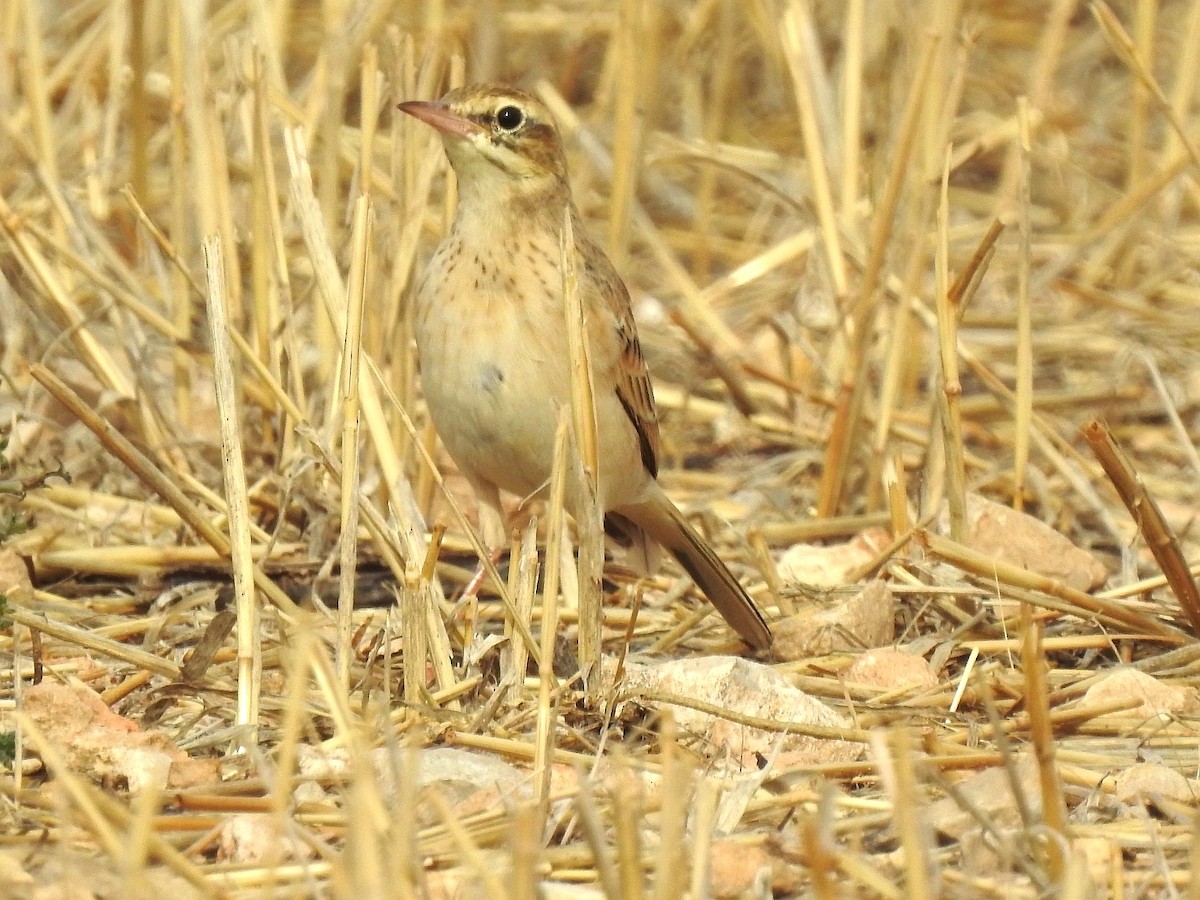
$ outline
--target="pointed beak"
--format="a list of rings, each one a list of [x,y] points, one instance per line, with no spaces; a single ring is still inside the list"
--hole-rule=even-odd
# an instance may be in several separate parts
[[[398,104],[398,109],[431,126],[443,133],[463,138],[468,138],[483,131],[482,127],[473,121],[456,113],[440,101],[407,101]]]

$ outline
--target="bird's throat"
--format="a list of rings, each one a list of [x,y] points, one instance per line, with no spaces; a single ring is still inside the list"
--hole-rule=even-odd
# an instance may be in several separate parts
[[[570,203],[569,193],[561,182],[544,179],[516,179],[508,177],[496,179],[459,179],[459,197],[454,228],[474,240],[505,241],[532,230],[557,232],[561,229],[564,215]]]

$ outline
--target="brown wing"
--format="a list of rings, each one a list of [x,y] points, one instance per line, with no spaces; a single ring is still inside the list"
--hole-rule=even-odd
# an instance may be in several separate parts
[[[598,293],[605,299],[616,330],[617,357],[616,362],[616,393],[637,434],[642,462],[653,478],[657,476],[660,451],[660,434],[651,378],[642,353],[628,292],[622,280],[601,249],[589,240],[580,241],[580,253],[586,274],[597,281]]]
[[[619,371],[620,376],[616,388],[618,398],[633,424],[638,435],[643,463],[653,477],[657,477],[660,448],[660,433],[651,379],[641,349],[627,293],[622,285],[623,312],[617,318],[620,344]]]

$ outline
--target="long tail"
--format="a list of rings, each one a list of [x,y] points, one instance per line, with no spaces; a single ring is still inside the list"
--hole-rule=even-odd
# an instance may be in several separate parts
[[[654,485],[654,496],[639,505],[619,507],[618,513],[641,528],[673,555],[717,610],[745,642],[757,649],[766,649],[772,643],[772,635],[762,614],[745,590],[709,545],[687,522],[678,508]]]

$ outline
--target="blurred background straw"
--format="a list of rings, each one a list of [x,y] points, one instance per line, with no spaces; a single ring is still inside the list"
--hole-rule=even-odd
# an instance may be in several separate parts
[[[700,897],[707,866],[752,847],[780,892],[934,894],[1035,896],[1085,865],[1026,822],[1035,849],[1009,873],[970,874],[961,844],[936,845],[922,821],[924,804],[952,788],[918,750],[918,736],[980,751],[959,767],[1013,766],[1010,746],[976,731],[986,705],[974,687],[947,713],[957,681],[986,677],[1015,739],[1035,746],[1050,830],[1115,848],[1089,875],[1107,890],[1197,894],[1200,843],[1191,806],[1165,806],[1149,842],[1126,818],[1086,816],[1079,798],[1153,745],[1130,717],[1060,724],[1095,668],[1120,660],[1194,688],[1195,659],[1170,655],[1189,629],[1139,531],[1079,431],[1104,426],[1154,508],[1174,585],[1195,574],[1200,374],[1199,0],[1083,2],[734,0],[404,3],[393,0],[8,0],[0,10],[0,362],[7,514],[3,550],[33,575],[0,633],[0,734],[36,659],[60,680],[87,680],[124,716],[169,731],[191,756],[218,763],[223,780],[162,801],[87,786],[30,730],[28,743],[83,810],[77,817],[25,789],[37,775],[5,781],[4,842],[26,847],[46,834],[65,866],[75,853],[128,858],[105,869],[127,889],[178,877],[190,892],[411,896],[458,886],[583,882],[627,894],[644,877],[665,897],[686,884]],[[677,655],[730,649],[711,616],[702,621],[674,568],[636,587],[637,606],[579,602],[591,584],[564,572],[555,598],[536,593],[531,538],[479,600],[456,601],[477,553],[469,491],[440,452],[421,405],[408,310],[424,261],[451,219],[455,194],[433,134],[391,110],[466,81],[506,81],[535,92],[556,112],[568,149],[576,201],[630,285],[664,421],[664,485],[702,521],[735,571],[774,614],[796,607],[774,566],[785,547],[889,523],[895,542],[874,564],[904,598],[897,631],[940,664],[942,685],[925,699],[877,704],[839,679],[847,654],[778,665],[797,684],[870,727],[897,725],[861,764],[797,769],[749,802],[729,836],[713,831],[721,789],[684,735],[597,696],[577,704],[570,651],[584,616],[597,620],[605,658],[655,645]],[[996,568],[996,591],[1069,617],[1026,640],[980,626],[987,566],[961,550],[968,492],[1029,512],[1108,562],[1113,597],[1065,593]],[[518,804],[471,812],[418,794],[409,752],[447,742],[540,767],[537,792]],[[243,867],[221,863],[213,836],[234,808],[262,813],[307,852]],[[346,765],[310,803],[292,797],[306,747],[345,754]],[[1194,778],[1194,717],[1155,732],[1154,754]],[[952,540],[907,541],[946,505]],[[550,766],[589,768],[584,788],[554,782]],[[544,607],[559,622],[564,646],[537,638]],[[520,650],[496,663],[494,647],[505,633]],[[236,628],[220,619],[231,584]]]

